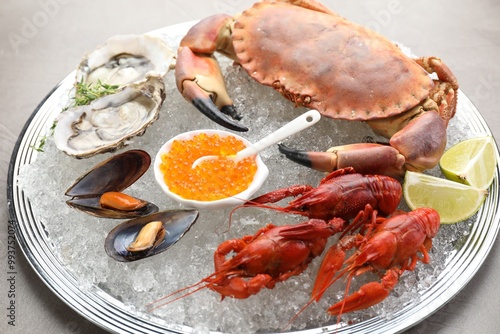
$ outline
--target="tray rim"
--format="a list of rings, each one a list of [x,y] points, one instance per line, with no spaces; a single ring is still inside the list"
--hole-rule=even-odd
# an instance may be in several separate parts
[[[25,145],[28,139],[37,140],[47,122],[34,123],[41,117],[53,119],[52,113],[44,112],[44,108],[57,91],[69,81],[73,82],[75,70],[57,84],[38,105],[28,119],[23,127],[12,152],[8,170],[7,187],[7,201],[9,216],[15,227],[16,239],[25,257],[40,278],[58,298],[86,319],[106,330],[118,333],[163,333],[167,331],[173,333],[191,333],[193,328],[182,325],[165,325],[160,318],[153,315],[142,318],[128,311],[124,305],[96,287],[83,291],[72,274],[63,268],[65,267],[54,254],[50,252],[50,243],[47,239],[42,222],[38,221],[31,211],[29,200],[15,184],[20,167],[34,161],[38,153]],[[399,332],[414,326],[437,311],[457,295],[475,275],[489,254],[500,229],[500,211],[491,213],[490,225],[496,225],[496,229],[486,226],[473,226],[465,244],[479,241],[475,238],[485,229],[487,239],[479,240],[488,247],[480,247],[474,257],[476,265],[465,268],[466,276],[462,272],[452,276],[453,282],[430,302],[424,304],[420,303],[404,307],[393,315],[392,319],[396,319],[410,308],[417,311],[390,328],[377,328],[384,332]],[[478,110],[463,92],[459,91],[459,97],[475,114],[477,124],[486,135],[493,135],[486,122]],[[324,328],[329,332],[345,333],[360,330],[380,320],[378,316],[359,323],[337,329],[333,328]],[[453,267],[449,268],[451,264],[455,266],[467,260],[460,257],[455,261],[456,254],[437,280],[423,294],[439,292],[438,288],[446,282],[441,282],[441,277],[452,271]],[[186,29],[198,21],[189,21],[159,29],[150,33],[158,33]],[[490,189],[494,189],[487,200],[491,200],[493,193],[498,204],[500,166],[497,165],[495,179]],[[36,252],[31,246],[38,237],[41,249]],[[306,329],[295,333],[313,333],[316,329]],[[484,204],[477,217],[481,217],[486,210]],[[20,212],[19,205],[23,205],[29,212]],[[32,222],[31,231],[27,231],[25,225]],[[496,151],[498,162],[500,152],[497,144]],[[466,250],[464,244],[457,254]],[[325,332],[320,328],[320,332]]]

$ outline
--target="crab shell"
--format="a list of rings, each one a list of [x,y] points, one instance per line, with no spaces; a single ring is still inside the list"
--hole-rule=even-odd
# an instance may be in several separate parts
[[[327,117],[354,120],[366,120],[384,118],[395,115],[410,109],[426,98],[434,85],[432,80],[425,70],[401,52],[397,46],[382,36],[359,25],[352,23],[332,12],[328,14],[282,3],[260,2],[242,13],[235,22],[233,33],[233,47],[239,62],[252,78],[265,85],[271,86],[296,103],[319,111]]]

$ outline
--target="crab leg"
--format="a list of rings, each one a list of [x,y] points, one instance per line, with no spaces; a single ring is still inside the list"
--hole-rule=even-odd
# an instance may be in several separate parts
[[[236,122],[242,118],[236,111],[227,93],[221,71],[213,55],[216,50],[234,58],[234,53],[230,39],[230,32],[233,19],[227,15],[220,14],[209,17],[192,27],[180,43],[175,73],[177,87],[187,101],[191,102],[195,107],[212,120],[223,126],[236,131],[246,131],[249,129]]]
[[[311,168],[323,171],[331,171],[350,166],[354,167],[356,171],[365,174],[381,174],[400,178],[406,170],[421,171],[433,168],[439,161],[446,147],[446,130],[448,122],[454,115],[456,110],[458,87],[458,81],[448,67],[437,57],[422,57],[415,60],[426,72],[437,74],[439,80],[434,80],[434,87],[430,90],[428,98],[424,99],[419,105],[401,114],[390,117],[367,121],[368,125],[378,134],[390,139],[389,145],[361,143],[334,147],[324,152],[317,152],[297,151],[281,145],[280,152],[293,161]]]
[[[330,148],[327,152],[311,152],[295,150],[280,144],[279,147],[280,152],[293,161],[308,167],[318,170],[327,172],[348,167],[352,167],[358,172],[362,174],[381,174],[394,177],[401,177],[404,173],[404,166],[405,159],[396,149],[390,146],[370,143],[359,143]]]
[[[434,81],[435,85],[434,89],[429,94],[429,100],[433,101],[438,105],[435,108],[447,125],[449,120],[454,116],[456,110],[457,98],[457,93],[459,86],[458,81],[446,64],[442,62],[440,58],[436,57],[423,57],[415,60],[415,62],[425,69],[429,73],[436,73],[439,79]]]
[[[323,171],[330,171],[351,166],[359,173],[366,174],[381,174],[394,177],[401,177],[406,170],[421,171],[433,168],[439,161],[446,147],[446,122],[437,111],[422,112],[420,107],[415,109],[420,111],[416,117],[409,117],[398,121],[389,120],[370,122],[376,132],[378,127],[386,129],[387,133],[381,133],[391,138],[388,145],[369,143],[362,143],[333,147],[325,152],[310,152],[293,150],[283,145],[279,146],[280,152],[291,160],[311,168]],[[399,131],[387,130],[392,127]]]

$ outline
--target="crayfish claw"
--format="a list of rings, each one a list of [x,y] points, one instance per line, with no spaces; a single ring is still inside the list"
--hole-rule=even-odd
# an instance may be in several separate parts
[[[400,274],[398,270],[395,268],[386,272],[381,282],[370,282],[361,286],[361,288],[343,300],[333,305],[327,310],[329,314],[341,316],[344,313],[362,310],[382,302],[390,293],[398,282]]]

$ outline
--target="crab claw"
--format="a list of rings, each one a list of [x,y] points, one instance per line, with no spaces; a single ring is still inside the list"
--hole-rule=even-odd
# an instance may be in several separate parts
[[[401,177],[404,173],[404,168],[405,158],[393,147],[386,145],[367,143],[354,144],[334,147],[325,152],[311,152],[294,150],[281,144],[279,146],[279,151],[289,159],[304,166],[321,171],[330,172],[334,170],[352,166],[358,173],[365,174],[381,174],[394,177]]]
[[[215,59],[211,56],[203,54],[198,54],[194,52],[188,47],[181,46],[178,51],[178,57],[175,72],[177,87],[187,101],[191,103],[206,116],[217,123],[231,130],[243,132],[248,131],[248,128],[237,122],[242,118],[237,112],[227,94],[220,69]]]

